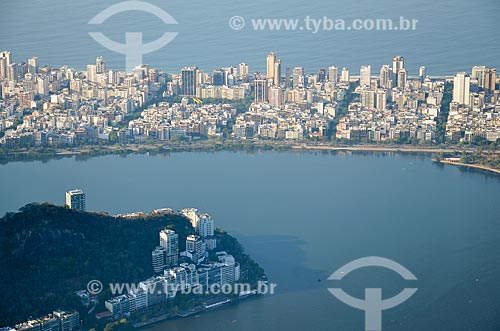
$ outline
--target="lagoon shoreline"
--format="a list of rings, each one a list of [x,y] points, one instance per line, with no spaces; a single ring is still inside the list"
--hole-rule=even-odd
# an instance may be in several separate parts
[[[23,161],[46,161],[68,157],[90,157],[112,155],[145,154],[149,153],[156,154],[175,152],[187,152],[191,151],[198,152],[237,151],[264,151],[268,150],[279,151],[334,151],[357,152],[381,152],[414,153],[434,154],[441,153],[471,153],[475,151],[475,148],[436,147],[432,146],[397,146],[393,145],[383,146],[370,144],[356,145],[329,145],[325,144],[317,145],[303,143],[303,144],[269,141],[265,140],[261,141],[243,141],[227,140],[225,141],[202,141],[186,143],[164,144],[139,144],[83,146],[72,148],[33,148],[11,151],[7,150],[3,150],[3,154],[0,153],[0,164],[6,164],[10,162]]]

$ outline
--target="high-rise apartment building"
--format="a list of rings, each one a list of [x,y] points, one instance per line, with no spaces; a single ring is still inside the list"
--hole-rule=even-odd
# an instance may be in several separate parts
[[[404,58],[401,56],[395,56],[393,59],[393,65],[392,69],[393,77],[393,85],[395,86],[399,86],[398,83],[398,74],[400,70],[404,68]]]
[[[1,52],[0,53],[0,78],[7,78],[8,72],[8,68],[11,64],[12,63],[12,59],[11,52],[7,51],[3,51]]]
[[[186,239],[186,251],[190,253],[194,262],[197,263],[202,260],[205,256],[206,250],[206,246],[201,237],[202,236],[194,235],[189,235]]]
[[[100,74],[106,73],[106,63],[102,56],[100,56],[96,58],[96,71],[99,75]]]
[[[87,66],[87,79],[92,82],[96,83],[97,81],[97,69],[96,65],[92,65],[90,64],[88,65]]]
[[[181,72],[181,78],[182,82],[181,95],[185,96],[189,96],[193,97],[196,96],[197,80],[197,78],[198,68],[194,66],[195,67],[184,67]]]
[[[365,65],[367,66],[361,66],[360,71],[360,85],[363,86],[370,86],[371,82],[371,66],[369,65]]]
[[[161,246],[157,246],[152,252],[152,266],[155,273],[159,273],[162,272],[165,267],[165,258],[166,252],[165,248]]]
[[[347,67],[343,67],[345,68],[342,68],[341,77],[341,81],[344,82],[349,82],[350,80],[350,72],[348,68]]]
[[[81,211],[86,211],[86,197],[84,192],[80,189],[77,189],[66,192],[66,206],[67,206],[71,209]]]
[[[379,78],[380,86],[380,87],[387,88],[392,88],[392,78],[393,80],[392,70],[390,66],[388,65],[383,65],[380,70]]]
[[[421,83],[423,83],[426,77],[426,68],[425,66],[421,66],[419,69],[419,79]]]
[[[199,218],[196,230],[199,235],[203,238],[214,235],[215,228],[214,223],[214,221],[210,215],[206,214],[203,214],[199,216]]]
[[[268,101],[268,91],[267,80],[261,79],[259,79],[254,81],[255,102],[256,103],[264,103]]]
[[[399,70],[397,74],[397,87],[403,89],[405,88],[407,79],[407,73],[406,69],[403,68]]]
[[[280,85],[281,77],[281,60],[276,60],[274,68],[273,84],[276,86],[278,86]]]
[[[239,79],[243,81],[246,80],[249,74],[249,65],[246,63],[243,63],[239,64]]]
[[[304,68],[302,67],[295,67],[294,69],[293,67],[292,78],[292,84],[293,88],[304,87],[305,87],[305,75]]]
[[[328,81],[332,83],[337,84],[338,82],[338,71],[337,67],[333,66],[332,66],[328,68]]]
[[[386,110],[387,106],[387,94],[385,90],[378,90],[376,94],[376,109],[381,110]]]
[[[366,89],[361,91],[361,96],[362,106],[370,109],[374,109],[375,107],[375,95],[374,91],[370,89]]]
[[[165,229],[160,232],[160,246],[164,248],[165,252],[165,266],[167,267],[176,266],[178,263],[179,249],[178,234],[175,233],[175,231],[169,229]]]
[[[274,81],[274,75],[275,77],[274,70],[275,72],[276,55],[274,52],[272,52],[267,55],[267,79],[270,80]]]
[[[484,87],[486,94],[493,94],[496,88],[496,77],[497,79],[496,73],[496,69],[487,68],[485,71],[484,76]]]
[[[453,93],[453,102],[464,105],[469,105],[470,101],[470,77],[466,72],[456,73],[454,80]]]
[[[283,99],[283,93],[281,87],[273,86],[275,87],[271,87],[270,86],[268,95],[269,97],[269,104],[274,107],[278,107],[282,105]]]
[[[37,57],[33,57],[28,60],[28,72],[33,74],[37,74],[38,73],[39,63],[39,58]]]

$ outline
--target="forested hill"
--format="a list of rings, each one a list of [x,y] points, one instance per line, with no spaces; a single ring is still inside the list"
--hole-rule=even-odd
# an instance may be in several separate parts
[[[90,280],[100,280],[104,285],[113,282],[137,282],[150,277],[153,273],[151,262],[151,250],[159,244],[159,230],[169,227],[179,234],[179,250],[184,250],[186,236],[194,232],[190,222],[182,216],[170,214],[138,218],[133,220],[113,217],[104,213],[91,213],[79,212],[49,204],[28,204],[17,213],[9,213],[0,219],[0,263],[2,270],[0,274],[0,315],[1,327],[26,320],[29,316],[38,317],[46,314],[57,308],[76,308],[78,304],[77,298],[73,291],[85,288]]]

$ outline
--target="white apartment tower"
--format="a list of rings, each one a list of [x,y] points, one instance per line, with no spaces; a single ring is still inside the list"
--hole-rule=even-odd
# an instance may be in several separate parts
[[[203,214],[201,215],[200,215],[197,227],[197,233],[203,238],[211,236],[213,236],[215,228],[214,227],[214,220],[207,214]]]
[[[155,273],[160,273],[158,272],[164,271],[163,270],[165,266],[165,252],[166,254],[165,248],[161,246],[157,246],[152,252],[152,266]]]
[[[100,56],[96,58],[96,70],[98,74],[101,74],[106,73],[106,63],[102,56]]]
[[[272,52],[267,55],[267,79],[270,80],[274,80],[275,74],[276,55],[274,52]]]
[[[165,266],[169,267],[178,265],[179,248],[178,241],[178,235],[173,230],[165,229],[160,232],[160,246],[165,249]]]
[[[380,83],[380,87],[387,88],[392,88],[392,78],[393,80],[392,74],[392,70],[390,66],[388,65],[383,65],[380,70],[380,78],[379,76]]]
[[[185,208],[180,211],[182,215],[189,219],[194,229],[195,228],[196,229],[197,228],[198,220],[199,220],[198,215],[198,209],[194,208]]]
[[[333,66],[332,66],[328,68],[328,81],[332,83],[337,84],[338,82],[338,71],[337,67]]]
[[[363,86],[368,86],[368,88],[371,84],[371,66],[369,65],[365,66],[361,66],[360,73],[360,85]]]
[[[395,56],[393,59],[393,66],[392,70],[394,78],[393,81],[394,81],[394,85],[398,86],[398,74],[400,70],[404,68],[404,58],[401,56]]]
[[[249,74],[249,65],[246,63],[243,63],[239,64],[239,76],[240,80],[246,80]]]
[[[470,77],[466,72],[461,72],[456,74],[454,79],[453,94],[453,102],[464,105],[469,105],[470,101]]]
[[[66,206],[67,206],[71,209],[81,211],[86,211],[86,204],[85,193],[80,189],[77,189],[66,192]]]
[[[274,70],[273,83],[275,86],[279,86],[281,78],[281,60],[276,60]]]
[[[341,77],[341,81],[344,82],[349,82],[350,80],[350,72],[348,68],[344,67],[343,69],[342,67]]]
[[[426,75],[426,68],[425,66],[421,66],[419,69],[419,79],[421,83],[423,83],[425,79]]]
[[[398,88],[404,89],[406,85],[407,77],[407,73],[406,69],[403,68],[399,70],[397,74],[397,84]]]

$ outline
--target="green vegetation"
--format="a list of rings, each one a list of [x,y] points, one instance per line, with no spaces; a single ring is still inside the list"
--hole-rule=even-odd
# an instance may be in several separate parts
[[[453,83],[446,83],[444,89],[444,93],[441,105],[440,111],[437,118],[436,137],[436,141],[439,143],[445,143],[446,125],[448,118],[450,104],[452,100],[453,94]]]
[[[347,89],[343,99],[338,108],[338,110],[334,120],[330,122],[330,126],[328,132],[328,140],[335,140],[337,128],[339,122],[339,118],[343,116],[348,113],[349,105],[354,99],[356,95],[354,94],[355,88],[356,90],[357,83],[350,83],[349,88]]]
[[[254,100],[254,94],[252,94],[241,100],[215,99],[209,98],[203,99],[203,103],[206,104],[229,104],[237,110],[237,113],[242,113],[247,111]]]
[[[462,153],[460,157],[461,159],[461,163],[468,164],[483,165],[495,169],[500,169],[500,156],[497,151],[499,150],[500,146],[500,142],[495,142],[497,143],[492,143],[486,147],[482,146],[477,149],[472,153]]]
[[[0,221],[1,264],[9,266],[0,275],[1,291],[3,298],[0,304],[0,320],[6,324],[23,321],[29,316],[41,316],[58,307],[71,308],[79,307],[74,291],[86,288],[86,284],[95,278],[105,284],[117,282],[135,282],[148,278],[153,272],[151,265],[151,251],[157,244],[159,231],[166,227],[172,227],[182,238],[193,232],[191,225],[185,218],[174,215],[168,215],[132,220],[117,219],[104,213],[83,213],[47,204],[31,204],[21,208],[19,213],[7,213]],[[102,300],[110,296],[109,289],[101,294]]]

